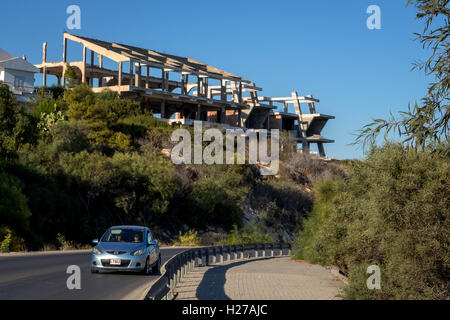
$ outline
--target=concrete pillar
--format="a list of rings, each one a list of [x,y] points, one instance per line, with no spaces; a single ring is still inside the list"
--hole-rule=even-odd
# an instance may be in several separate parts
[[[44,64],[46,62],[47,50],[47,44],[45,41],[43,44],[43,54],[42,63]],[[43,86],[46,87],[47,83],[47,69],[44,65],[43,70]]]
[[[47,83],[47,67],[44,66],[43,69],[43,87],[46,87]]]
[[[318,148],[320,157],[324,157],[326,156],[325,153],[323,143],[319,142],[321,143],[318,143]]]
[[[201,120],[201,106],[202,105],[198,104],[197,109],[196,120]]]
[[[62,86],[65,86],[65,73],[66,69],[67,55],[67,40],[68,39],[64,38],[63,43],[63,63],[62,80]]]
[[[181,80],[180,78],[181,86],[181,94],[185,94],[185,75],[183,74],[181,74]]]
[[[84,45],[83,50],[83,58],[82,71],[81,69],[82,73],[82,83],[86,83],[86,61],[87,49]]]
[[[238,102],[241,103],[242,103],[242,82],[239,82],[238,93]]]
[[[63,61],[64,63],[67,62],[67,40],[68,39],[64,38],[63,43]]]
[[[208,98],[208,99],[211,98],[208,87],[208,78],[204,78],[203,80],[204,86],[203,90],[204,92],[204,96]]]
[[[311,114],[315,114],[316,112],[315,106],[314,102],[307,103],[309,104],[309,109]],[[313,96],[312,95],[308,95],[305,97],[309,98],[313,98]]]
[[[132,86],[133,84],[133,65],[134,63],[131,59],[130,61],[130,65],[129,80],[129,85]]]
[[[66,82],[65,77],[65,73],[67,69],[66,67],[66,63],[65,65],[64,63],[62,73],[61,84],[64,88],[66,84],[66,83],[65,80]]]
[[[226,111],[224,107],[220,109],[220,118],[218,119],[220,123],[225,123],[226,117]]]
[[[47,52],[47,42],[44,42],[43,45],[43,55],[42,62],[44,63],[46,62]]]
[[[202,95],[202,81],[200,77],[198,75],[197,78],[197,97],[203,96]]]
[[[120,87],[122,84],[122,68],[123,62],[119,62],[118,65],[118,77],[119,95],[120,93]]]
[[[221,100],[225,101],[227,100],[226,89],[226,80],[222,79],[221,82]]]
[[[134,83],[136,87],[140,87],[141,85],[141,66],[139,62],[138,65],[136,67],[135,79]]]
[[[166,113],[165,110],[165,101],[162,101],[161,104],[161,111],[160,115],[161,113],[161,118],[165,118]]]

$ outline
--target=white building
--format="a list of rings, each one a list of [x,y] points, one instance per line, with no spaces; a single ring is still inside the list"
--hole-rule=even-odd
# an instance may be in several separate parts
[[[40,70],[26,60],[25,56],[22,58],[14,57],[0,48],[0,80],[10,87],[11,92],[14,93],[19,102],[29,102],[34,90],[34,80],[35,82],[34,74],[40,72]]]

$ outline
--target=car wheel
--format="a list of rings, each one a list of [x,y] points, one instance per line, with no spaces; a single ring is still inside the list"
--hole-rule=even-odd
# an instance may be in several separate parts
[[[97,270],[91,269],[91,273],[96,274],[94,273],[99,273],[99,271]]]
[[[152,269],[150,264],[149,257],[147,257],[144,270],[144,274],[149,275],[152,273]]]
[[[158,275],[160,274],[161,262],[161,256],[159,256],[158,260],[155,264],[152,269],[152,274]]]

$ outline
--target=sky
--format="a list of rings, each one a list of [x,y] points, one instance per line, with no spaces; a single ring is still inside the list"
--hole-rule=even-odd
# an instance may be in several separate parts
[[[328,122],[322,133],[326,138],[334,139],[335,143],[324,145],[327,156],[340,159],[363,158],[363,147],[351,145],[355,138],[355,133],[374,118],[387,118],[391,112],[395,114],[422,98],[430,81],[422,71],[411,71],[413,61],[427,58],[427,53],[415,39],[414,32],[421,32],[424,24],[415,18],[415,8],[406,6],[406,0],[315,0],[271,1],[235,0],[219,1],[215,0],[165,1],[161,0],[95,1],[2,1],[2,18],[0,22],[0,48],[15,56],[26,55],[29,62],[37,64],[42,61],[42,43],[47,41],[47,61],[62,61],[62,37],[64,31],[83,36],[132,45],[175,55],[190,57],[248,79],[264,89],[260,96],[290,96],[295,89],[300,95],[311,94],[321,102],[316,105],[318,112],[337,117]],[[81,10],[81,30],[68,30],[66,23],[70,15],[65,12],[69,5],[78,5]],[[378,5],[381,11],[381,29],[368,30],[366,21],[372,15],[366,12],[369,5]],[[38,74],[35,85],[42,85],[42,77]]]

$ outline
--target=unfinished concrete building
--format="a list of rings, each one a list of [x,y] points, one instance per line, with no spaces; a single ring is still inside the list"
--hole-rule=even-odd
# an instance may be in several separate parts
[[[321,136],[321,131],[328,120],[335,117],[317,113],[315,104],[320,101],[310,95],[300,96],[294,91],[290,97],[277,98],[257,96],[263,89],[256,86],[254,82],[195,60],[122,44],[73,35],[65,32],[63,36],[63,47],[62,62],[47,62],[47,44],[43,43],[43,62],[36,66],[43,75],[43,86],[47,85],[47,75],[56,76],[58,83],[65,85],[64,75],[67,63],[73,68],[83,82],[88,84],[94,92],[109,90],[118,92],[121,96],[138,100],[145,107],[151,110],[156,116],[170,124],[193,125],[194,120],[203,121],[203,126],[215,126],[227,129],[277,129],[290,131],[302,147],[303,152],[309,153],[311,143],[317,144],[320,157],[326,157],[323,144],[334,142]],[[68,40],[82,45],[82,61],[68,61]],[[309,105],[309,113],[302,112],[301,105]],[[289,114],[288,109],[289,104],[293,104],[295,112]],[[281,111],[276,111],[281,107]]]

